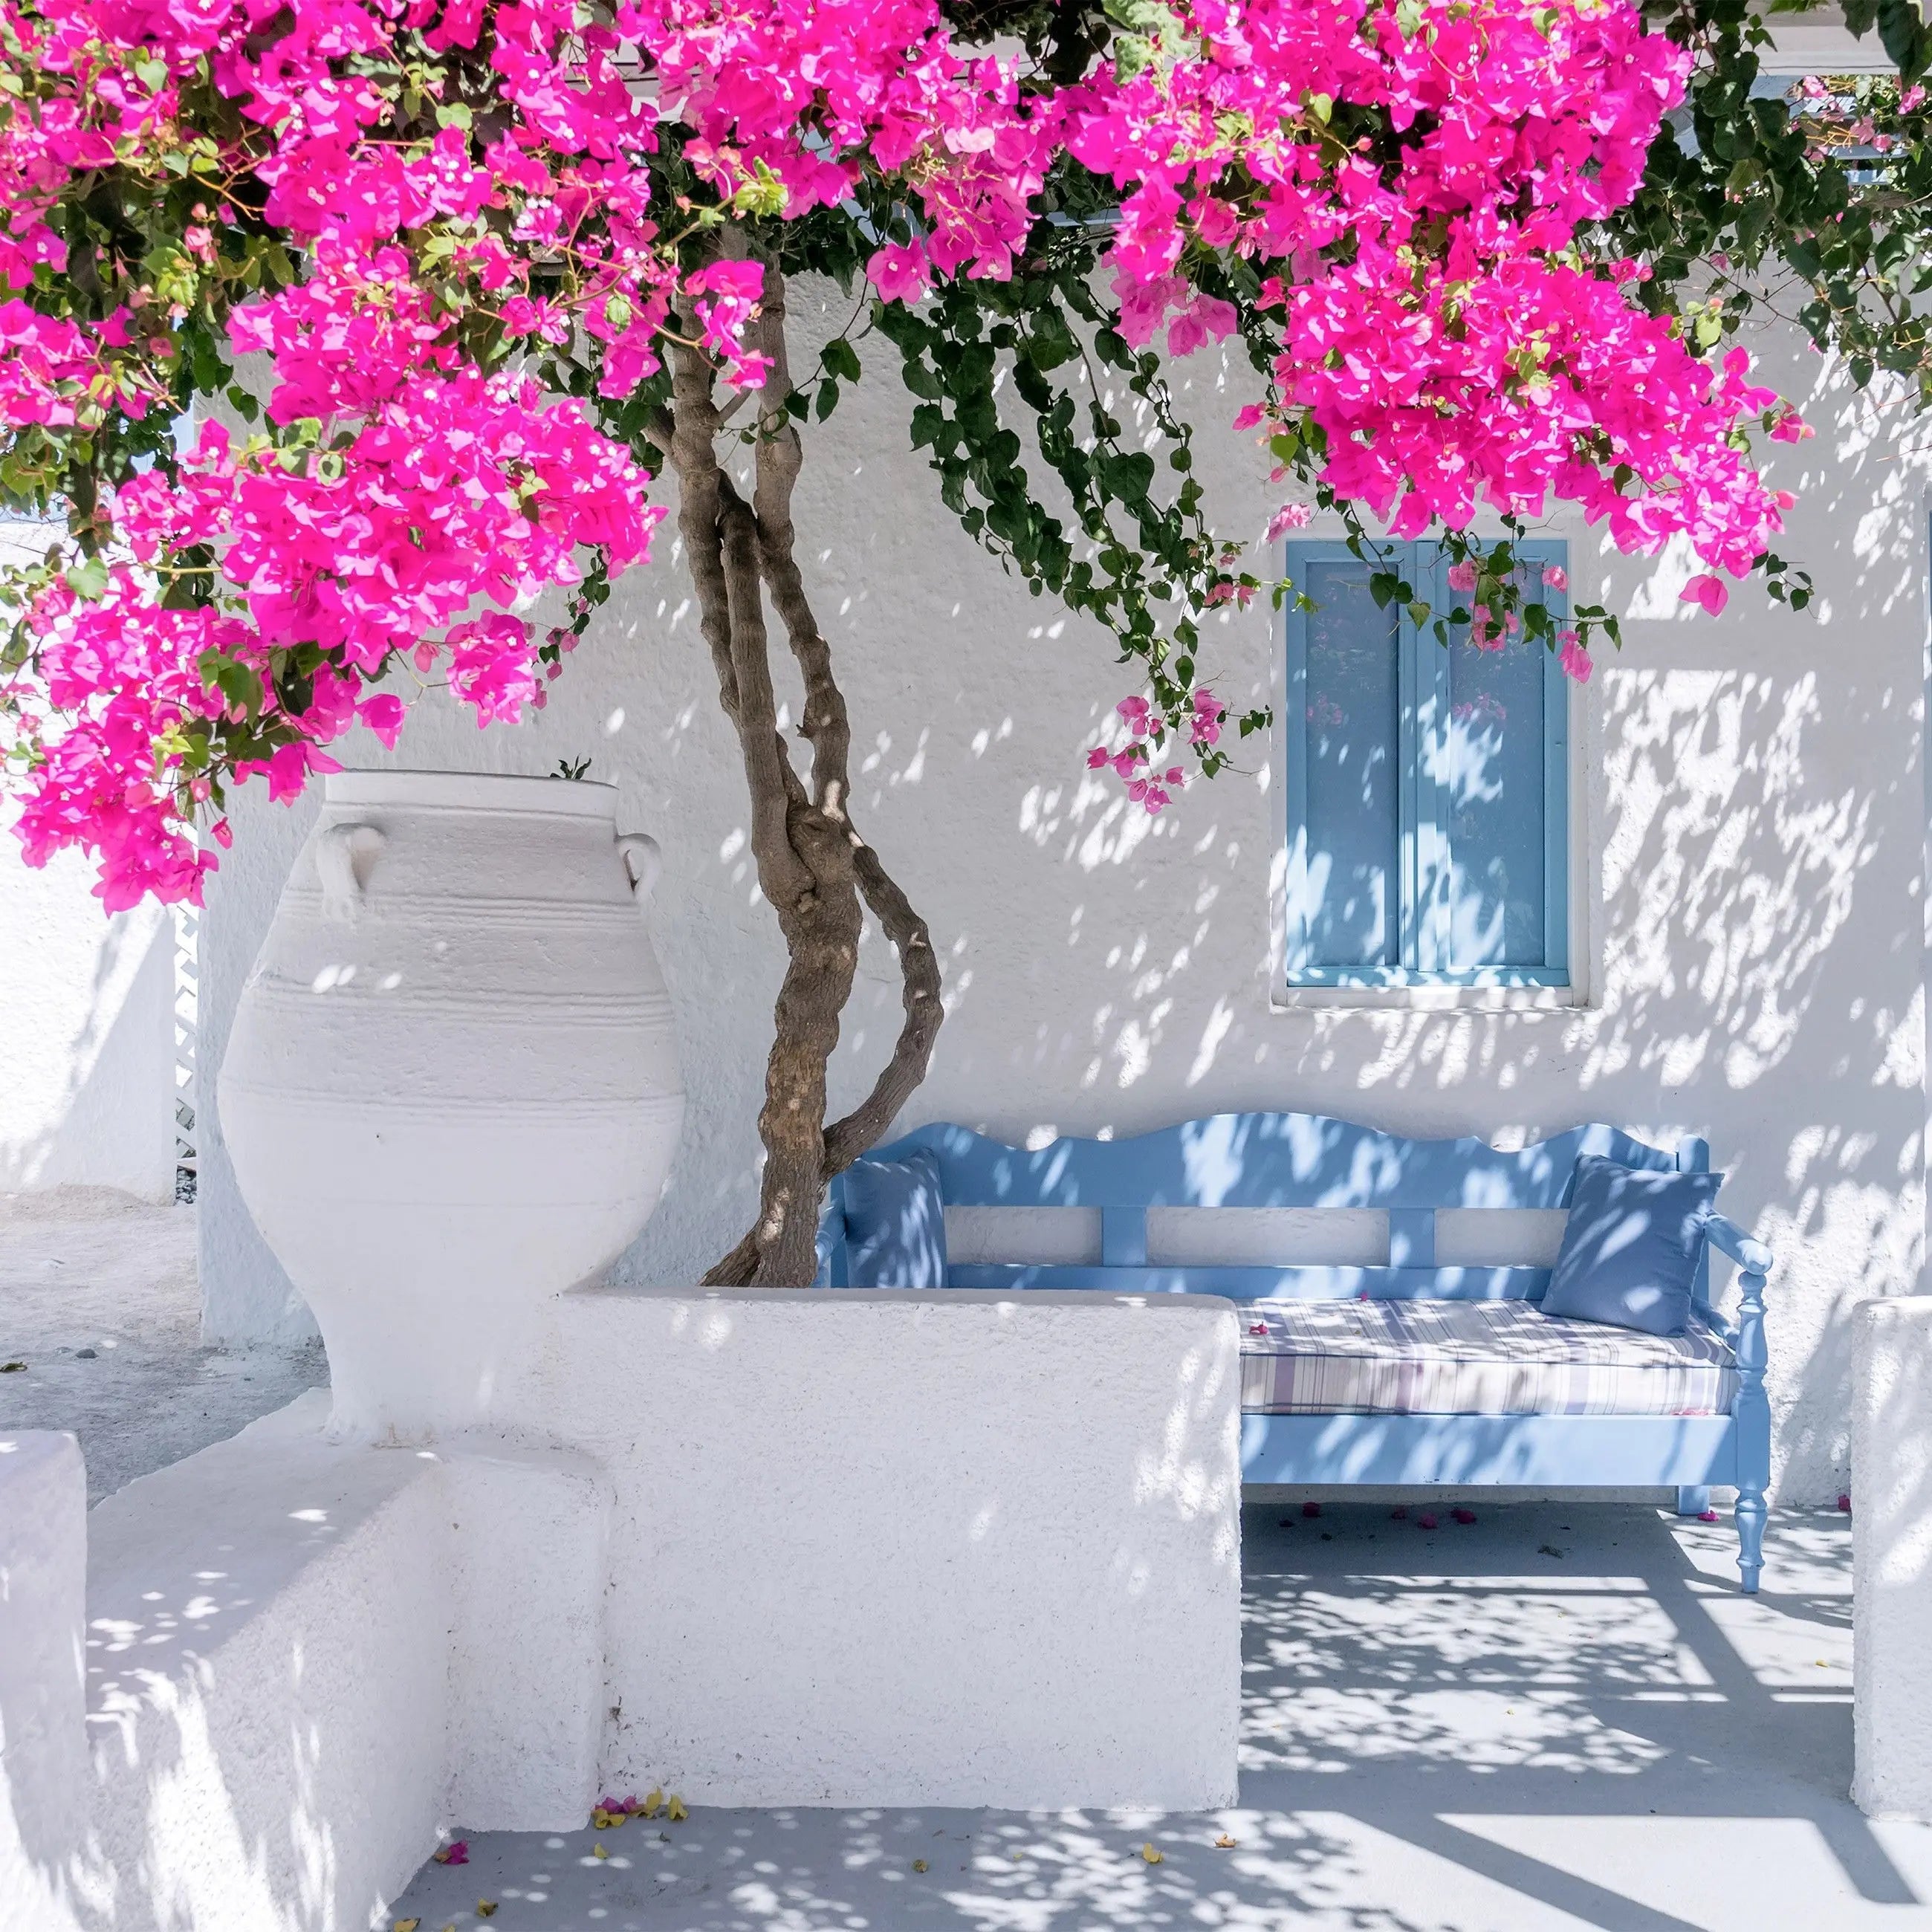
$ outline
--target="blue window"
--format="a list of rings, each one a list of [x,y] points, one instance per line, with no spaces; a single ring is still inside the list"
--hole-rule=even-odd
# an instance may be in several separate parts
[[[1289,614],[1286,717],[1288,980],[1290,986],[1463,985],[1568,986],[1568,685],[1554,653],[1519,636],[1499,650],[1477,650],[1460,626],[1446,646],[1400,605],[1377,606],[1369,581],[1376,568],[1397,571],[1440,613],[1459,601],[1446,583],[1447,560],[1432,543],[1386,544],[1374,564],[1357,558],[1341,543],[1290,544],[1288,573],[1316,608]],[[1549,566],[1567,566],[1567,547],[1558,540],[1518,542],[1526,586]],[[1546,585],[1536,592],[1557,617],[1568,614],[1568,596]]]

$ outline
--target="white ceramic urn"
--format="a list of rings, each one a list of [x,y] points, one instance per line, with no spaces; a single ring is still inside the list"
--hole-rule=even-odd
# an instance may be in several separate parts
[[[242,1193],[267,1242],[315,1313],[329,1354],[335,1435],[379,1441],[417,1442],[489,1423],[496,1398],[526,1362],[546,1299],[594,1278],[630,1244],[656,1207],[681,1131],[684,1100],[669,1000],[643,916],[660,860],[649,837],[617,832],[613,787],[566,779],[397,770],[329,775],[320,819],[298,857],[241,1001],[218,1082],[220,1120]]]

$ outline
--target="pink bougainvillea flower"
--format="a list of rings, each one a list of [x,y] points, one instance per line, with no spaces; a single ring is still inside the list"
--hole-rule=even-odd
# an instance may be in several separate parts
[[[1559,592],[1567,592],[1569,587],[1569,580],[1567,571],[1559,565],[1551,563],[1544,565],[1541,573],[1542,582],[1545,588]]]
[[[1311,524],[1313,516],[1312,508],[1304,502],[1291,502],[1282,505],[1274,514],[1267,526],[1266,541],[1273,543],[1292,530],[1305,529]]]
[[[1694,575],[1688,580],[1680,593],[1680,601],[1696,604],[1712,615],[1720,614],[1728,602],[1728,589],[1715,574],[1704,573]]]
[[[406,708],[399,696],[382,692],[364,700],[357,708],[357,714],[362,722],[370,729],[387,748],[394,749],[406,715]]]
[[[1466,594],[1474,590],[1478,580],[1478,568],[1474,561],[1466,560],[1450,566],[1446,573],[1446,580],[1450,590],[1460,594]]]
[[[716,201],[769,220],[890,216],[902,242],[862,224],[870,286],[890,301],[1017,272],[1066,158],[1101,179],[1119,216],[1099,246],[1124,344],[1182,356],[1227,338],[1244,319],[1222,292],[1259,280],[1251,350],[1267,366],[1235,424],[1264,438],[1300,488],[1383,523],[1397,542],[1565,502],[1633,555],[1683,539],[1704,573],[1750,572],[1791,506],[1752,466],[1748,435],[1796,441],[1808,430],[1733,348],[1712,362],[1636,299],[1643,264],[1592,258],[1589,234],[1639,189],[1651,145],[1684,96],[1691,55],[1648,25],[1640,0],[1455,0],[1394,10],[1330,0],[1176,0],[1160,58],[1131,73],[1104,58],[1062,85],[959,39],[937,0],[770,6],[727,0],[620,0],[594,22],[562,0],[295,0],[266,26],[274,0],[44,0],[9,9],[0,60],[34,106],[0,123],[0,438],[74,440],[175,405],[182,308],[146,284],[98,322],[53,314],[74,202],[131,155],[158,178],[205,142],[233,194],[184,189],[166,259],[216,283],[217,347],[264,358],[268,449],[206,426],[177,471],[136,477],[102,506],[121,551],[160,577],[190,555],[218,559],[208,608],[164,609],[154,581],[80,565],[28,614],[36,662],[53,667],[45,700],[0,685],[8,757],[26,770],[16,830],[32,863],[74,845],[96,856],[104,906],[198,896],[215,857],[197,835],[194,780],[265,775],[274,796],[292,797],[358,718],[388,742],[401,718],[380,683],[401,662],[443,678],[484,724],[542,707],[555,664],[516,611],[644,560],[658,518],[651,476],[584,406],[476,350],[594,344],[596,398],[620,404],[662,371],[668,338],[697,339],[728,386],[761,386],[760,266],[716,259],[662,170],[666,139]],[[1159,678],[1129,730],[1218,763],[1224,720]],[[1204,545],[1174,594],[1188,622],[1254,596],[1221,548]],[[292,266],[282,282],[234,280],[235,202],[252,210]],[[1148,757],[1088,751],[1154,814],[1180,783]],[[422,68],[454,124],[412,139],[418,111],[395,112]],[[442,93],[457,68],[492,92],[470,119]],[[1268,542],[1306,526],[1294,505],[1269,520]],[[1706,574],[1690,601],[1721,609],[1723,586]],[[318,669],[277,682],[291,652]]]
[[[1564,674],[1579,684],[1588,684],[1594,668],[1592,660],[1574,631],[1565,630],[1558,634],[1561,667]]]
[[[1304,1502],[1301,1512],[1304,1518],[1318,1518],[1322,1514],[1322,1506],[1318,1502],[1310,1499]]]
[[[1432,1513],[1420,1514],[1415,1520],[1418,1528],[1425,1531],[1434,1531],[1438,1526],[1438,1518]]]
[[[924,249],[916,242],[908,244],[892,244],[880,248],[867,260],[867,276],[881,296],[888,300],[915,302],[925,294],[931,282],[930,266]]]
[[[454,1866],[466,1864],[469,1861],[469,1847],[466,1840],[455,1840],[433,1853],[435,1862],[442,1864]]]
[[[1478,1520],[1475,1512],[1464,1506],[1457,1506],[1453,1509],[1451,1513],[1454,1520],[1459,1524],[1465,1526],[1473,1525]]]

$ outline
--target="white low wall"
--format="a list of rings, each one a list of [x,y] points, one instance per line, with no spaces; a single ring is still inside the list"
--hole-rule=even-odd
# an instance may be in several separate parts
[[[68,1852],[87,1802],[82,1678],[86,1496],[84,1466],[75,1437],[64,1433],[35,1432],[0,1436],[0,1926],[9,1932],[61,1932],[70,1922]]]
[[[1240,1688],[1238,1346],[1232,1306],[1202,1298],[776,1294],[631,1290],[565,1297],[505,1414],[515,1440],[455,1439],[434,1450],[332,1444],[321,1390],[106,1499],[91,1515],[71,1437],[0,1438],[0,1921],[15,1932],[350,1932],[383,1912],[447,1829],[579,1828],[598,1790],[665,1785],[703,1803],[1208,1808],[1234,1797]],[[80,1682],[85,1552],[86,1730]]]
[[[508,1408],[532,1433],[562,1437],[604,1466],[614,1490],[609,1701],[622,1709],[604,1757],[607,1781],[623,1790],[664,1783],[711,1804],[1208,1805],[1234,1798],[1239,1694],[1238,1340],[1232,1306],[1214,1298],[700,1292],[609,1289],[562,1297],[536,1374]]]
[[[1911,1297],[1873,1304],[1860,1310],[1853,1420],[1855,1802],[1873,1816],[1932,1821],[1932,1298]]]
[[[373,1923],[430,1853],[446,1823],[549,1831],[580,1826],[593,1800],[602,1682],[603,1534],[609,1500],[594,1471],[566,1453],[523,1450],[460,1455],[338,1448],[325,1439],[327,1394],[315,1391],[218,1445],[131,1484],[87,1514],[80,1458],[70,1436],[0,1439],[0,1928],[20,1932],[348,1932]]]

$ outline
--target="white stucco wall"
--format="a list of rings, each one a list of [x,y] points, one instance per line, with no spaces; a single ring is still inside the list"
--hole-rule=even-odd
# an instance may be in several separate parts
[[[86,1509],[84,1472],[71,1436],[0,1437],[0,1926],[14,1932],[337,1932],[375,1924],[445,1832],[580,1829],[599,1792],[669,1789],[704,1804],[1205,1808],[1234,1799],[1241,1686],[1238,1339],[1234,1310],[1215,1299],[715,1291],[589,1290],[550,1304],[488,1432],[454,1431],[428,1448],[332,1442],[320,1390]]]
[[[603,1472],[612,1492],[604,1787],[623,1792],[662,1784],[704,1804],[1203,1807],[1234,1799],[1240,1678],[1238,1333],[1232,1308],[1210,1298],[1071,1295],[606,1289],[566,1295],[550,1306],[531,1376],[500,1412],[510,1430],[581,1453]]]
[[[166,910],[150,904],[109,917],[92,894],[94,868],[76,854],[62,854],[44,870],[22,865],[8,802],[0,796],[0,996],[4,999],[8,1043],[0,1058],[0,1193],[76,1184],[117,1187],[153,1200],[172,1200],[176,1160],[173,927]],[[0,518],[0,562],[16,562],[38,554],[56,533],[50,525]]]
[[[176,1167],[173,927],[168,910],[151,904],[109,917],[92,893],[93,871],[76,854],[62,854],[44,871],[22,866],[5,813],[0,812],[0,988],[4,988],[8,1042],[0,1081],[0,1192],[80,1184],[119,1188],[154,1201],[172,1199]]]
[[[1912,1296],[1872,1304],[1859,1312],[1857,1389],[1853,1414],[1854,1533],[1853,1640],[1858,1666],[1854,1684],[1856,1761],[1852,1797],[1871,1816],[1932,1821],[1932,1675],[1924,1668],[1928,1640],[1932,1639],[1932,1298]]]
[[[1677,602],[1688,557],[1630,561],[1570,526],[1574,590],[1624,614],[1625,647],[1574,700],[1576,1005],[1528,1011],[1505,996],[1276,1001],[1280,793],[1264,743],[1155,824],[1082,762],[1130,682],[1104,640],[1050,600],[1031,600],[962,534],[905,442],[906,396],[884,350],[868,344],[868,380],[812,438],[796,509],[808,580],[853,709],[856,817],[929,920],[946,972],[948,1022],[904,1124],[949,1117],[1006,1136],[1136,1130],[1226,1108],[1302,1108],[1411,1132],[1525,1137],[1599,1118],[1656,1137],[1708,1132],[1731,1214],[1774,1244],[1770,1343],[1780,1492],[1790,1501],[1826,1500],[1845,1486],[1852,1307],[1916,1286],[1923,1243],[1921,696],[1927,584],[1922,463],[1907,454],[1911,417],[1817,382],[1825,366],[1807,350],[1773,358],[1771,374],[1806,405],[1817,440],[1774,453],[1773,477],[1802,494],[1784,553],[1813,570],[1819,602],[1796,617],[1745,587],[1715,621]],[[403,763],[537,772],[579,755],[622,789],[626,823],[664,844],[653,932],[680,1018],[689,1099],[685,1142],[662,1208],[619,1272],[638,1282],[690,1281],[743,1229],[754,1197],[755,1118],[782,950],[752,878],[742,782],[668,524],[654,566],[625,579],[540,716],[484,735],[433,697],[418,707],[396,756]],[[272,808],[251,788],[209,908],[202,974],[204,1095],[244,974],[311,807]],[[246,1221],[213,1122],[203,1134],[203,1262],[211,1333],[290,1334],[304,1319]],[[1246,390],[1206,355],[1181,372],[1220,526],[1257,538],[1274,502],[1259,452],[1220,430]],[[1280,620],[1263,604],[1212,628],[1202,676],[1235,706],[1277,695]],[[897,973],[871,935],[832,1077],[835,1102],[862,1093],[897,1028]]]

